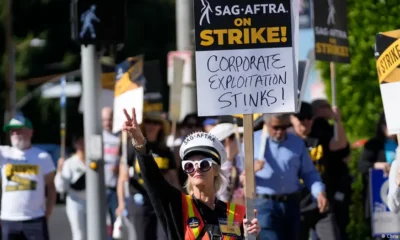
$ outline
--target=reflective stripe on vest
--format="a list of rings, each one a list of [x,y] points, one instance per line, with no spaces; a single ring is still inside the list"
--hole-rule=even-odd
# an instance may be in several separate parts
[[[245,214],[245,208],[244,206],[238,205],[231,203],[227,203],[227,222],[228,226],[233,226],[235,222],[236,223],[239,223],[239,228],[241,227]],[[237,238],[235,237],[226,236],[225,235],[224,240],[234,240]],[[240,234],[242,233],[237,233]]]
[[[197,240],[197,239],[202,231],[204,226],[203,220],[202,220],[201,216],[197,210],[196,206],[194,206],[191,196],[182,194],[182,200],[184,228],[185,240]],[[238,223],[242,225],[245,214],[245,207],[240,205],[236,205],[232,203],[227,203],[227,224],[231,227],[234,223]],[[192,218],[196,218],[199,222],[197,227],[190,228],[188,221]],[[236,240],[236,237],[224,236],[223,240]],[[205,234],[202,240],[209,240],[208,234]]]
[[[188,219],[195,217],[196,217],[193,208],[193,203],[190,195],[187,195],[186,198],[186,200],[188,208]],[[200,233],[200,228],[199,230],[200,224],[199,222],[199,226],[195,228],[191,228],[194,235],[195,239],[197,239]],[[198,219],[201,221],[202,221],[201,218]]]

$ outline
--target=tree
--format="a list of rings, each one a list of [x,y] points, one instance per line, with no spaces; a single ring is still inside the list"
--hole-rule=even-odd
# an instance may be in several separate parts
[[[346,130],[350,137],[354,139],[361,137],[369,137],[374,133],[376,120],[383,109],[376,70],[376,63],[374,53],[375,36],[379,32],[394,30],[400,28],[400,23],[397,18],[400,6],[397,0],[347,0],[348,31],[351,59],[351,64],[337,64],[336,70],[337,88],[337,95],[338,105],[341,109]],[[320,63],[319,67],[322,71],[329,96],[331,91],[329,78],[330,74],[329,63]]]
[[[80,49],[79,45],[71,41],[70,18],[70,0],[13,0],[13,13],[14,41],[17,45],[16,60],[16,69],[17,79],[21,80],[34,77],[38,77],[80,69]],[[168,0],[146,0],[128,1],[127,39],[123,51],[117,54],[117,63],[128,57],[138,54],[145,54],[147,60],[157,59],[161,61],[163,75],[166,83],[166,60],[167,52],[174,49],[175,43],[175,24],[174,1]],[[57,100],[49,100],[36,98],[28,103],[22,110],[27,117],[31,118],[37,133],[34,138],[34,142],[51,143],[59,143],[59,104]],[[75,121],[81,117],[77,114],[79,99],[68,99],[68,114],[69,130],[73,131],[82,121]],[[0,100],[4,104],[4,95],[5,57],[3,57],[0,72]],[[31,48],[30,43],[32,38],[46,39],[46,46],[38,48]],[[4,25],[2,20],[0,24],[0,54],[4,56]],[[0,124],[3,118],[4,105],[0,103]],[[31,91],[39,85],[31,85],[26,87],[26,91]],[[5,1],[0,1],[0,12],[3,12]]]
[[[348,31],[351,59],[351,64],[345,65],[341,64],[337,64],[336,70],[337,88],[337,95],[338,105],[342,111],[342,116],[346,131],[350,139],[357,139],[363,137],[369,138],[373,136],[377,120],[383,108],[381,98],[376,69],[376,64],[374,53],[375,36],[379,32],[394,30],[400,28],[400,23],[397,17],[400,10],[400,6],[397,0],[347,0]],[[357,168],[360,157],[360,149],[356,149],[352,151],[352,158],[349,167],[354,180],[352,186],[352,204],[350,208],[350,222],[347,228],[349,235],[349,239],[360,240],[364,240],[371,239],[371,223],[365,220],[364,200],[361,193],[364,187],[360,175]],[[322,72],[329,96],[331,96],[330,82],[329,78],[330,74],[330,68],[329,63],[319,63],[318,66]]]

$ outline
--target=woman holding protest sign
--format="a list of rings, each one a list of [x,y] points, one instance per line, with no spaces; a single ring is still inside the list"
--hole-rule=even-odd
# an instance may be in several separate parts
[[[136,151],[144,182],[152,204],[167,234],[169,239],[183,239],[187,240],[204,239],[243,239],[245,230],[252,235],[258,235],[260,227],[256,218],[249,221],[245,217],[245,210],[243,206],[222,202],[216,198],[216,193],[221,185],[222,177],[220,171],[221,165],[226,159],[226,153],[222,144],[217,138],[210,134],[202,132],[191,133],[183,142],[180,151],[180,156],[183,160],[182,167],[188,175],[188,180],[186,186],[189,195],[185,195],[166,181],[158,169],[157,165],[146,145],[146,140],[137,124],[135,110],[134,108],[131,116],[124,110],[126,118],[123,128],[132,138],[132,143]]]

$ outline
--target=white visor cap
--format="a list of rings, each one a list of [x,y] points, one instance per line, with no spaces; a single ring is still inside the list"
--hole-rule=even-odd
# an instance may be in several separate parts
[[[184,140],[180,148],[180,158],[183,160],[188,160],[184,158],[191,154],[201,154],[213,158],[220,166],[225,162],[227,158],[227,154],[223,145],[216,136],[209,133],[201,132],[196,132],[187,136]]]

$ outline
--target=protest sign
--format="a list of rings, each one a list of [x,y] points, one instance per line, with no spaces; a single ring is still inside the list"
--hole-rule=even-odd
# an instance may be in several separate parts
[[[182,81],[184,74],[184,68],[185,60],[179,57],[174,57],[173,64],[173,81],[171,87],[170,85],[169,107],[169,117],[171,121],[175,124],[184,118],[181,113],[180,108],[181,110],[181,102],[182,85]]]
[[[160,66],[159,61],[155,60],[154,61],[144,62],[144,79],[145,77],[144,86],[144,112],[156,112],[163,113],[163,95],[162,97],[163,89],[163,84],[161,75],[160,70]]]
[[[143,56],[137,56],[135,57],[129,58],[120,64],[116,66],[116,81],[114,93],[114,104],[113,127],[113,132],[116,133],[122,130],[123,122],[125,121],[125,117],[123,113],[123,109],[130,109],[135,108],[136,112],[137,120],[139,124],[142,122],[143,114],[143,106],[144,92],[143,85],[145,80],[143,76],[143,69],[144,61]]]
[[[381,93],[383,103],[387,126],[389,134],[400,134],[400,117],[398,109],[398,104],[400,100],[400,30],[396,30],[394,31],[384,32],[377,34],[376,38],[375,55],[377,62],[376,64]]]
[[[397,214],[390,211],[387,204],[387,197],[388,193],[389,185],[388,177],[384,176],[383,170],[370,169],[370,195],[371,203],[370,207],[371,211],[371,219],[372,237],[379,237],[389,235],[400,235],[400,214]]]
[[[315,50],[315,56],[316,60],[333,62],[344,63],[349,63],[350,59],[347,26],[347,21],[346,0],[320,0],[316,1],[313,1],[314,17]]]
[[[103,64],[101,64],[101,70],[102,72],[100,76],[101,85],[102,89],[102,93],[100,97],[99,95],[100,109],[101,109],[105,107],[113,107],[114,101],[114,97],[115,77],[115,67],[113,67]],[[79,112],[83,113],[84,112],[83,99],[83,90],[82,93],[82,97],[80,101],[79,108]]]
[[[302,102],[304,98],[305,88],[307,85],[307,81],[310,69],[310,61],[308,60],[302,60],[304,61],[299,61],[298,67],[299,65],[298,72],[298,87],[297,94],[298,100],[296,112],[300,111],[301,103]]]
[[[299,65],[297,66],[299,66],[298,75],[298,94],[300,95],[302,84],[303,86],[305,71],[307,61],[302,60],[304,61],[299,61]]]
[[[254,113],[265,113],[294,112],[296,108],[297,84],[297,62],[296,58],[299,15],[298,4],[291,0],[272,0],[267,3],[260,0],[250,0],[246,1],[236,0],[194,0],[196,53],[196,75],[198,116],[213,116],[243,114],[244,140],[246,200],[246,216],[250,219],[254,217],[254,197],[255,191],[253,139]],[[256,236],[248,236],[248,240],[254,240]]]
[[[193,82],[192,70],[193,66],[193,60],[192,62],[193,53],[190,51],[172,51],[168,53],[167,61],[168,67],[167,71],[168,77],[168,85],[171,86],[174,80],[174,60],[178,58],[184,60],[184,67],[182,80],[182,84],[192,84]]]
[[[195,17],[196,63],[196,72],[198,115],[206,116],[261,113],[294,112],[296,103],[294,95],[297,91],[296,80],[296,68],[292,27],[291,4],[290,0],[264,2],[259,0],[250,0],[245,2],[238,0],[227,0],[205,1],[194,1]]]

